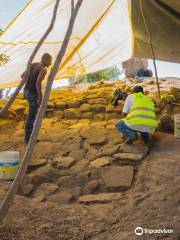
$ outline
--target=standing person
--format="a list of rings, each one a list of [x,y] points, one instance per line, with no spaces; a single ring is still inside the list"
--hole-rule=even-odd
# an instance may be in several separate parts
[[[135,86],[133,89],[133,94],[127,97],[123,108],[122,115],[123,119],[117,122],[116,125],[117,129],[126,137],[126,141],[124,141],[128,144],[132,144],[137,138],[137,133],[140,133],[142,138],[145,143],[147,143],[150,141],[149,134],[150,132],[154,131],[157,126],[157,121],[155,113],[155,107],[153,102],[149,97],[144,95],[144,91],[142,87],[140,86]]]
[[[33,128],[36,117],[37,112],[42,100],[42,82],[44,79],[47,73],[47,68],[51,65],[52,59],[51,55],[47,53],[44,53],[42,57],[40,63],[33,63],[30,70],[30,74],[28,79],[26,79],[26,81],[24,89],[24,98],[28,101],[29,107],[29,112],[27,118],[27,120],[25,126],[25,143],[28,144]],[[22,78],[27,78],[26,76],[26,72],[22,73]]]

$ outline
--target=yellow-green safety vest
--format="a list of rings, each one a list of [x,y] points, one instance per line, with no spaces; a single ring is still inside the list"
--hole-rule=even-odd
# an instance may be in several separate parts
[[[156,128],[157,126],[157,120],[155,112],[155,107],[153,102],[150,98],[146,96],[142,93],[135,93],[133,94],[134,98],[134,103],[129,112],[126,118],[123,119],[124,122],[129,125],[143,125],[150,126]]]

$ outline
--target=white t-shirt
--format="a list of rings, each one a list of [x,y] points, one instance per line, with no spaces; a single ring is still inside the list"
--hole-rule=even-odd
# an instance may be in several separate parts
[[[136,131],[145,132],[153,132],[155,129],[153,127],[145,125],[133,124],[127,124],[128,127]],[[130,110],[134,103],[134,96],[132,95],[130,95],[126,98],[122,112],[126,113],[128,114]]]

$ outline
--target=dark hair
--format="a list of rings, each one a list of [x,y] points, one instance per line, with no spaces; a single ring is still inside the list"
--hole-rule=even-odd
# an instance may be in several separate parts
[[[133,89],[133,93],[137,93],[141,92],[144,93],[144,90],[142,86],[135,86]]]
[[[42,60],[45,59],[51,58],[50,59],[53,57],[48,53],[44,53],[42,56]]]

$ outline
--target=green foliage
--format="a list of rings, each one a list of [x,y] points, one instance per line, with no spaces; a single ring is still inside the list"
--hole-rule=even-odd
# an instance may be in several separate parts
[[[76,83],[87,83],[99,81],[104,80],[109,80],[118,79],[118,78],[120,74],[120,72],[118,68],[116,67],[113,67],[109,68],[99,71],[87,74],[88,75],[82,75],[76,78]]]

